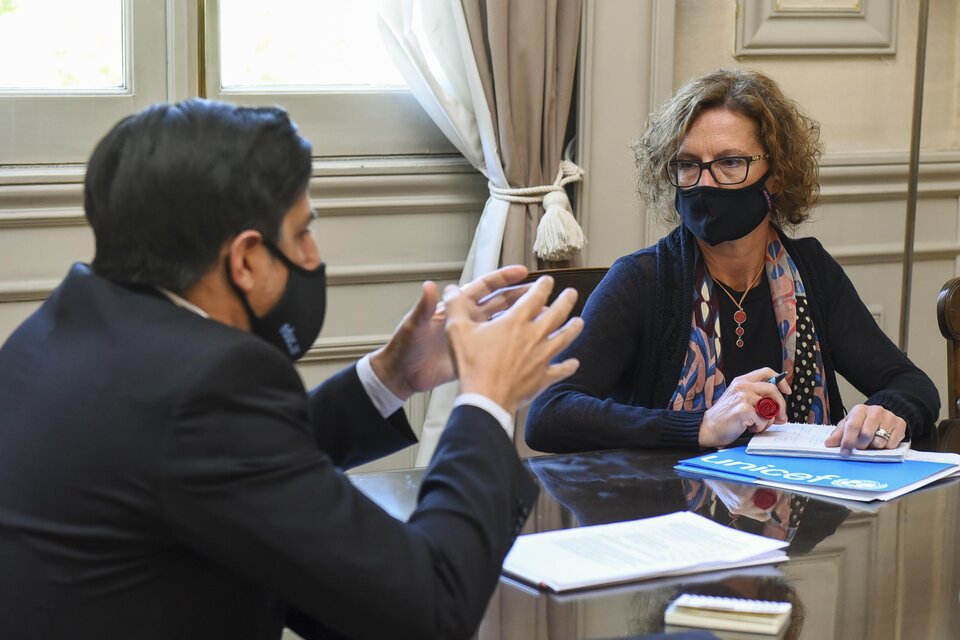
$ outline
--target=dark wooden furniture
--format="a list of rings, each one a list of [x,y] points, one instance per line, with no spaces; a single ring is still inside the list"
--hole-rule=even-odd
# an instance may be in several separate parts
[[[954,278],[946,283],[942,288],[939,294],[937,304],[937,314],[940,330],[947,342],[947,361],[949,408],[949,419],[955,419],[960,418],[960,407],[958,403],[960,399],[960,357],[960,278]]]
[[[948,418],[939,424],[936,435],[936,449],[941,451],[960,452],[960,278],[955,278],[945,283],[939,294],[937,304],[937,314],[940,330],[947,343],[947,376]]]
[[[573,316],[580,315],[588,297],[603,278],[608,269],[604,267],[577,267],[572,268],[548,269],[530,272],[524,282],[532,282],[541,276],[548,275],[554,278],[555,285],[549,301],[552,302],[560,292],[567,288],[572,288],[578,291],[579,296],[571,314]]]

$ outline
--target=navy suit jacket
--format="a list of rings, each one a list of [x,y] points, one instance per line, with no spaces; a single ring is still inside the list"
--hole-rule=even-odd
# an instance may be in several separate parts
[[[122,286],[102,279],[84,265],[75,265],[63,283],[0,349],[0,638],[184,638],[277,639],[291,607],[306,615],[314,634],[331,637],[464,638],[474,631],[499,576],[501,564],[538,491],[499,424],[485,411],[468,406],[455,409],[422,486],[418,507],[407,524],[393,519],[354,488],[340,470],[389,453],[416,441],[402,411],[384,420],[371,403],[351,366],[308,394],[292,365],[279,350],[256,337],[182,309],[150,289]]]

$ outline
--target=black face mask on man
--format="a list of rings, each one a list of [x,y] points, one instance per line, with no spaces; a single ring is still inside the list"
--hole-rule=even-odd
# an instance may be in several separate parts
[[[675,206],[685,226],[697,237],[712,246],[724,242],[742,238],[755,229],[772,209],[772,199],[765,185],[769,171],[754,183],[739,189],[729,189],[713,187],[676,188]]]
[[[264,246],[286,266],[289,274],[285,289],[278,303],[269,311],[261,317],[256,316],[244,292],[233,282],[228,265],[228,279],[239,295],[247,314],[253,333],[277,347],[294,360],[298,360],[311,346],[319,334],[324,320],[326,296],[325,264],[321,263],[315,270],[307,270],[294,263],[272,243],[264,239]]]

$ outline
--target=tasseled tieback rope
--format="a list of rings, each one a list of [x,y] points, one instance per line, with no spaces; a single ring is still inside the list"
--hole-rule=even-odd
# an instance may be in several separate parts
[[[498,187],[492,183],[487,183],[492,197],[508,202],[524,204],[533,204],[542,203],[545,212],[538,225],[536,240],[533,249],[538,258],[548,261],[568,260],[581,251],[586,241],[583,231],[572,214],[572,208],[564,187],[568,184],[583,180],[584,170],[570,160],[562,160],[554,184],[513,189]]]

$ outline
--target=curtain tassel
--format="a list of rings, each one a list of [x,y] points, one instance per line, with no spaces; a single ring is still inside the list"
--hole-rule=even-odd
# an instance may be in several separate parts
[[[557,261],[568,260],[580,252],[586,243],[586,239],[581,227],[573,215],[570,201],[565,190],[567,184],[583,180],[584,170],[570,160],[565,159],[560,162],[558,174],[553,184],[540,186],[514,189],[498,187],[489,182],[491,196],[504,201],[527,204],[541,203],[545,211],[539,222],[533,250],[538,258],[545,261]]]
[[[572,213],[569,198],[563,189],[559,191],[552,191],[544,196],[543,205],[545,212],[538,225],[535,243],[533,249],[538,258],[547,261],[557,261],[568,260],[581,251],[586,241],[582,230]]]

